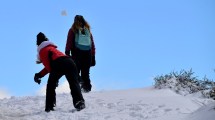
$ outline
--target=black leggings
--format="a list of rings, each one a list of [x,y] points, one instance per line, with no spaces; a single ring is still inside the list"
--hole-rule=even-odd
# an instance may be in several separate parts
[[[82,73],[81,74],[80,77],[82,78],[78,80],[80,81],[78,82],[84,82],[82,83],[90,84],[90,77],[89,73],[90,74],[91,58],[91,52],[90,50],[88,51],[77,50],[75,54],[74,60],[76,64],[78,70],[78,74]]]
[[[56,95],[55,90],[59,80],[64,74],[68,82],[70,87],[71,93],[73,100],[73,105],[75,105],[78,101],[82,100],[84,101],[78,81],[78,74],[76,66],[71,58],[67,57],[61,57],[51,62],[51,69],[52,69],[49,75],[46,92],[46,108],[53,108],[56,100]]]

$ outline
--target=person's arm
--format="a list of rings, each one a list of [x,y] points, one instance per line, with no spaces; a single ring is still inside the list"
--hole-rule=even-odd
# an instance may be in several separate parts
[[[91,35],[92,47],[91,52],[92,56],[91,61],[91,66],[95,66],[96,65],[95,54],[95,47],[94,40],[92,34]]]
[[[35,73],[34,80],[36,83],[40,84],[41,82],[41,78],[45,76],[47,73],[48,75],[48,70],[44,68],[45,69],[42,69],[39,73]]]
[[[47,69],[45,68],[43,69],[39,72],[40,78],[44,77],[45,75],[49,73]]]
[[[74,50],[74,45],[75,35],[73,31],[72,30],[71,28],[68,33],[66,45],[65,52],[66,55],[71,56],[71,51]]]
[[[95,56],[95,47],[94,40],[92,35],[91,33],[91,38],[92,46],[91,53],[92,51],[92,56]]]

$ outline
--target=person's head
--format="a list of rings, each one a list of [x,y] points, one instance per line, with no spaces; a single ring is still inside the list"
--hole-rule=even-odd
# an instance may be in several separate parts
[[[90,26],[87,22],[82,15],[76,15],[74,19],[74,24],[73,22],[72,28],[74,32],[77,32],[78,29],[85,27],[89,29],[90,31]]]
[[[38,46],[44,41],[48,41],[48,39],[45,35],[44,33],[40,32],[37,34],[37,39],[36,43]]]

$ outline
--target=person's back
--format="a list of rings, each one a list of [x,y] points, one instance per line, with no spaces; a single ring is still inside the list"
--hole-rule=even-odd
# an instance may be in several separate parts
[[[65,54],[60,51],[56,49],[58,47],[51,42],[49,41],[45,41],[41,43],[38,47],[38,61],[41,61],[49,73],[51,69],[50,66],[51,63],[50,62],[55,60],[60,57],[66,56]],[[52,54],[51,56],[49,55]]]

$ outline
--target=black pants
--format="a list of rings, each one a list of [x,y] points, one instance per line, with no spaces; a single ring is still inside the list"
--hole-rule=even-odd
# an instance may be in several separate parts
[[[76,64],[78,70],[78,74],[82,73],[81,74],[80,77],[82,78],[78,80],[80,81],[79,82],[87,84],[90,84],[90,77],[89,73],[90,75],[91,60],[92,57],[90,49],[89,51],[87,51],[77,50],[75,54],[74,60]]]
[[[78,80],[78,74],[76,66],[71,58],[67,57],[61,57],[51,62],[51,67],[52,69],[49,76],[47,85],[46,94],[46,108],[53,108],[56,100],[56,95],[55,90],[59,80],[63,75],[65,75],[70,87],[71,93],[73,100],[73,105],[75,105],[78,101],[83,100],[84,102],[84,99],[82,95]]]

